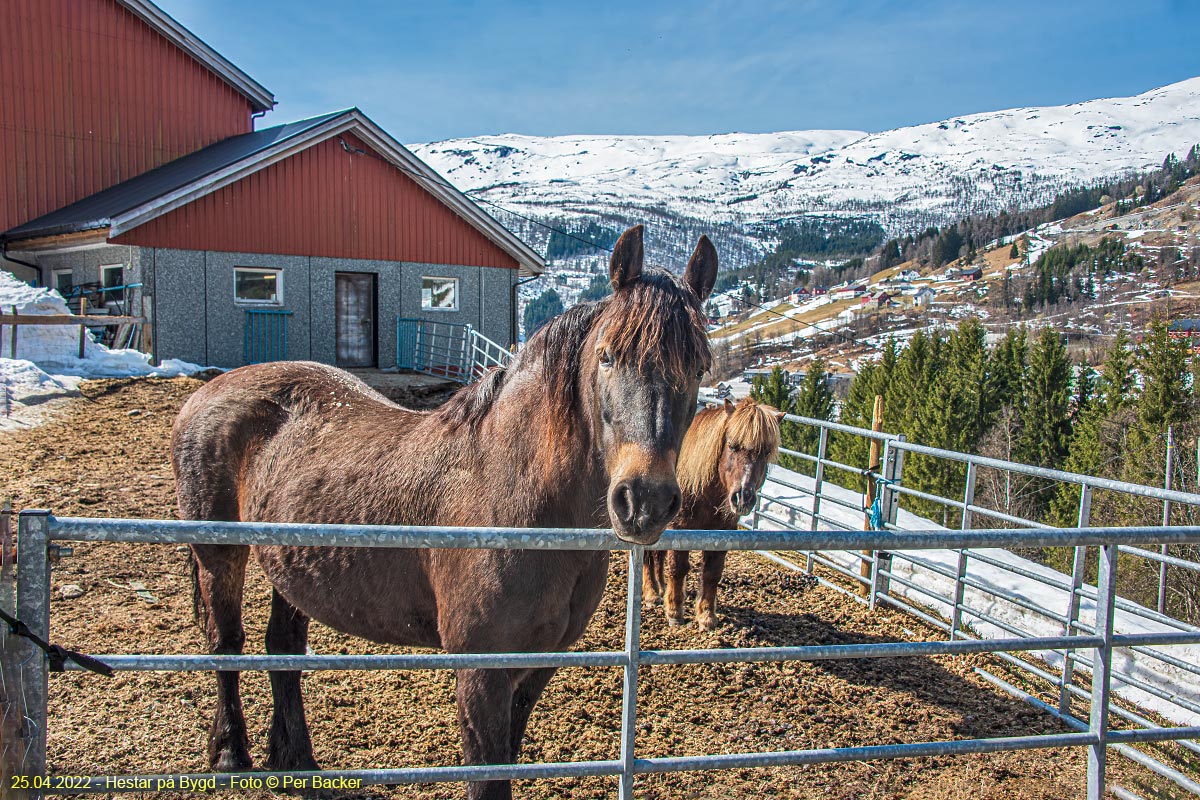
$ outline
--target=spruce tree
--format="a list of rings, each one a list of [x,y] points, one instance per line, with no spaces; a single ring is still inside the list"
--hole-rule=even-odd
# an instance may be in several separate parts
[[[1017,459],[1023,462],[1045,467],[1061,467],[1067,453],[1070,434],[1069,412],[1071,396],[1071,367],[1059,334],[1052,327],[1044,327],[1030,353],[1023,419],[1023,430],[1017,445]]]
[[[829,386],[829,376],[823,360],[817,359],[809,364],[804,379],[792,400],[794,413],[799,416],[823,420],[828,420],[832,418],[834,407],[834,398]],[[804,425],[796,425],[791,432],[789,448],[815,456],[818,449],[820,431],[816,427]],[[806,474],[814,474],[813,463],[801,459],[803,463],[799,470]]]
[[[1020,257],[1020,254],[1018,246],[1017,241],[1014,240],[1011,246],[1008,254],[1009,258],[1016,259]]]
[[[1144,382],[1137,408],[1139,421],[1148,433],[1161,433],[1169,426],[1178,424],[1186,419],[1191,402],[1191,390],[1188,372],[1188,344],[1186,340],[1171,338],[1166,322],[1160,319],[1152,322],[1143,343],[1138,349],[1138,370]]]
[[[1128,335],[1124,329],[1118,329],[1113,342],[1107,354],[1102,373],[1098,380],[1098,391],[1106,412],[1110,413],[1125,407],[1132,403],[1134,383],[1133,367],[1134,363],[1134,355],[1130,348]]]

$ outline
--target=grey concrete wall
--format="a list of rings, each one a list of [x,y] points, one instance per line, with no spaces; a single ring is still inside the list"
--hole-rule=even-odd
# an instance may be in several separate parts
[[[332,364],[336,362],[335,275],[339,272],[376,274],[378,366],[389,367],[396,365],[396,318],[409,317],[471,325],[504,346],[511,342],[512,285],[516,278],[515,270],[335,258],[165,250],[153,251],[154,270],[147,270],[155,281],[158,327],[157,353],[160,358],[178,357],[205,364],[227,367],[243,365],[246,309],[260,307],[235,303],[233,291],[234,266],[281,269],[283,273],[283,305],[278,307],[292,312],[288,319],[287,357],[292,360],[309,359]],[[421,279],[426,276],[459,278],[459,308],[453,311],[424,310],[420,307]]]
[[[202,365],[212,365],[208,352],[208,323],[205,311],[207,304],[205,276],[205,254],[197,251],[161,249],[147,250],[154,289],[155,354],[158,359],[177,358]]]
[[[204,251],[207,297],[208,363],[215,366],[231,367],[244,365],[245,332],[248,309],[266,308],[290,311],[287,323],[287,360],[306,360],[310,358],[310,322],[311,300],[309,258],[304,256],[288,256]],[[258,267],[282,270],[282,306],[271,306],[237,303],[234,296],[234,267]]]
[[[37,279],[38,274],[36,270],[25,265],[10,261],[0,256],[0,270],[11,273],[17,278],[28,283],[33,284]],[[37,263],[35,258],[14,254],[22,260]]]
[[[102,245],[53,253],[42,253],[28,256],[21,254],[22,260],[34,261],[43,268],[44,278],[46,286],[54,286],[54,270],[67,269],[71,271],[73,284],[96,283],[102,282],[101,266],[120,265],[125,267],[125,283],[146,283],[141,248],[125,245]],[[143,289],[127,290],[126,311],[133,314],[140,313]],[[89,304],[94,303],[96,298],[89,296]]]

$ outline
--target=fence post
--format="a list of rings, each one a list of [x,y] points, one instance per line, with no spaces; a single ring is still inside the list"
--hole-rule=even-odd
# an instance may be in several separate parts
[[[892,446],[892,440],[885,440],[883,444],[882,475],[885,480],[881,488],[880,501],[885,529],[894,528],[897,522],[899,509],[899,493],[892,487],[901,483],[904,451]],[[885,551],[875,551],[871,561],[872,571],[869,592],[869,606],[873,611],[879,594],[887,595],[890,591],[890,573],[892,566],[892,553]],[[902,434],[897,436],[895,441],[902,442],[907,441]],[[889,575],[884,575],[881,571],[887,571]]]
[[[1169,491],[1172,487],[1173,459],[1174,451],[1173,426],[1168,426],[1165,461],[1164,488]],[[1157,609],[1158,613],[1165,614],[1166,600],[1167,565],[1164,560],[1159,566]],[[1162,524],[1164,528],[1170,526],[1171,508],[1171,500],[1163,500]],[[1168,545],[1164,544],[1161,547],[1161,555],[1168,556]]]
[[[817,457],[817,462],[814,479],[814,493],[811,518],[810,519],[810,530],[815,532],[818,528],[818,516],[822,497],[824,472],[825,468],[824,462],[827,457],[829,429],[825,427],[820,427]],[[806,553],[806,574],[813,574],[815,561],[813,551],[809,549]]]
[[[1103,637],[1103,644],[1094,650],[1092,671],[1091,708],[1089,731],[1096,737],[1096,743],[1089,746],[1087,778],[1087,800],[1103,800],[1105,793],[1105,777],[1109,703],[1112,664],[1116,583],[1118,560],[1118,547],[1115,543],[1100,547],[1097,586],[1096,635]]]
[[[11,721],[16,727],[15,753],[10,753],[6,740],[2,760],[5,770],[15,768],[19,775],[43,777],[46,769],[46,713],[48,666],[44,654],[29,640],[6,635],[4,653],[3,691],[13,691],[20,699],[11,701],[5,711],[19,715]],[[16,615],[36,635],[48,640],[50,593],[48,548],[49,540],[49,511],[25,511],[20,514],[18,525],[15,606]],[[27,798],[40,798],[41,791],[31,789],[18,795]],[[6,774],[3,788],[6,792],[12,788],[12,779]],[[10,660],[10,656],[17,656],[15,665]]]
[[[1080,607],[1080,595],[1085,576],[1087,547],[1077,545],[1074,550],[1070,596],[1063,636],[1075,636]],[[1059,711],[1063,713],[1069,713],[1071,697],[1068,687],[1072,685],[1074,666],[1072,658],[1074,650],[1069,648],[1063,651],[1063,662],[1060,686]],[[1077,520],[1077,527],[1088,527],[1090,523],[1091,487],[1087,485],[1081,485],[1079,512]]]
[[[962,608],[965,598],[965,585],[964,580],[966,575],[968,559],[967,549],[963,548],[958,551],[954,599],[951,618],[950,639],[955,640],[958,636],[961,624]],[[964,531],[969,529],[971,524],[971,514],[970,507],[974,502],[977,466],[975,462],[968,462],[963,500],[964,504],[960,529]]]
[[[867,472],[867,483],[865,497],[864,530],[871,530],[869,511],[876,497],[877,491],[876,475],[871,474],[878,471],[882,474],[880,467],[880,439],[872,437],[870,442]],[[860,551],[861,556],[870,556],[872,561],[860,560],[859,577],[870,578],[870,590],[872,608],[874,601],[874,587],[876,580],[874,572],[877,568],[877,553],[872,551]],[[876,394],[874,401],[871,428],[873,432],[881,432],[883,424],[883,396]]]
[[[629,550],[628,565],[629,573],[626,618],[625,647],[626,662],[624,672],[620,758],[622,762],[619,795],[619,800],[635,800],[633,795],[636,725],[636,709],[640,647],[640,627],[644,548],[635,545]]]

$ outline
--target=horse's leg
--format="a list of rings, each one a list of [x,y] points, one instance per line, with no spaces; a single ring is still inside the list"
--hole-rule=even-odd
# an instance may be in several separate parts
[[[193,545],[193,575],[195,611],[208,640],[210,654],[236,655],[243,653],[244,633],[242,621],[243,584],[250,547],[233,545]],[[209,735],[209,765],[218,772],[242,771],[250,768],[252,764],[248,749],[248,740],[239,689],[239,673],[235,671],[220,671],[215,673],[217,684],[217,704]]]
[[[514,687],[508,671],[502,669],[480,670],[461,669],[456,671],[456,694],[459,724],[465,765],[510,763],[513,759],[512,739],[514,732],[511,722],[514,699]],[[467,800],[511,800],[512,796],[510,781],[470,782],[467,787]]]
[[[300,671],[272,671],[269,673],[273,699],[273,716],[268,748],[267,767],[270,771],[319,770],[314,757],[302,699]],[[305,654],[307,647],[308,617],[289,603],[278,591],[273,589],[271,611],[266,634],[266,649],[269,654]]]
[[[665,597],[665,607],[668,623],[672,626],[683,624],[684,620],[684,582],[689,569],[689,551],[670,551],[667,556],[669,564],[669,573],[667,577]]]
[[[657,606],[662,604],[663,584],[663,561],[666,554],[662,551],[650,551],[645,554],[643,570],[643,603],[647,606]]]
[[[699,628],[706,630],[716,629],[718,623],[716,613],[716,595],[718,586],[722,576],[727,555],[726,551],[704,551],[702,555],[703,562],[701,577],[701,589],[696,608],[696,621]]]
[[[532,711],[542,692],[555,673],[555,668],[534,669],[517,686],[513,694],[510,720],[511,734],[510,741],[512,761],[516,761],[519,755],[528,721]]]

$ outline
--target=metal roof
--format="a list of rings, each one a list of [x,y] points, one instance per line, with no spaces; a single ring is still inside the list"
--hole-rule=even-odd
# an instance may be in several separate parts
[[[117,0],[118,3],[222,78],[226,82],[250,100],[255,112],[266,112],[273,108],[276,102],[273,94],[149,0]]]
[[[544,258],[356,109],[351,109],[231,137],[4,232],[0,242],[106,229],[108,237],[116,236],[293,155],[334,135],[351,131],[519,262],[522,275],[539,275],[545,270]]]

